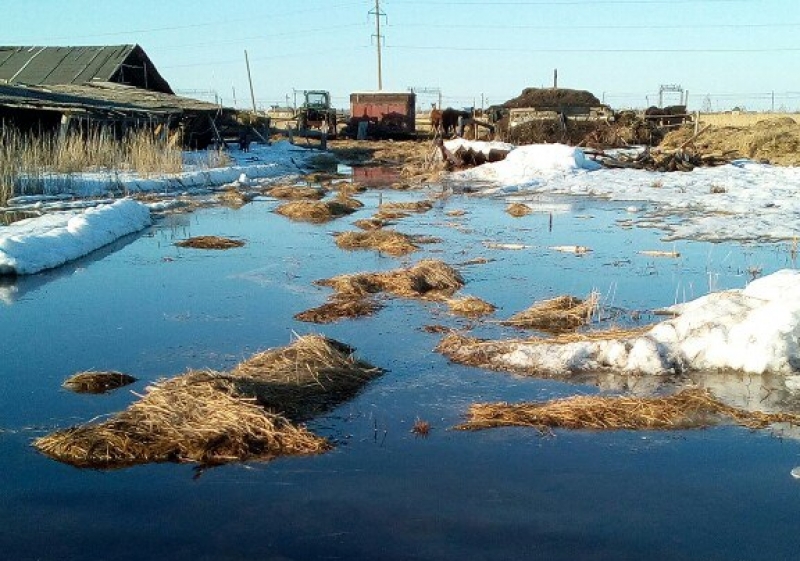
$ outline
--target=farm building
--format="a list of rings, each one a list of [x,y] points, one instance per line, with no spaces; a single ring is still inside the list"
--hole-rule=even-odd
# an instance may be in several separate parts
[[[204,148],[213,142],[237,137],[241,125],[237,120],[237,110],[197,100],[174,95],[172,89],[139,45],[102,47],[0,47],[0,121],[1,125],[36,134],[87,130],[91,128],[104,127],[122,137],[128,130],[147,127],[170,138],[170,142],[192,148]]]
[[[412,135],[416,130],[415,115],[416,94],[407,92],[393,93],[392,92],[374,92],[352,93],[350,97],[350,120],[348,124],[348,134],[354,137],[359,127],[359,123],[367,123],[367,134],[373,137],[400,137]]]

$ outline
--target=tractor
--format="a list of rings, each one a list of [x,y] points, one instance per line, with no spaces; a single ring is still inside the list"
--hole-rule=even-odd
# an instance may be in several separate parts
[[[337,112],[331,105],[329,92],[317,90],[304,91],[304,104],[297,111],[297,134],[302,137],[308,137],[317,138],[321,136],[326,129],[328,138],[335,138],[337,133]]]

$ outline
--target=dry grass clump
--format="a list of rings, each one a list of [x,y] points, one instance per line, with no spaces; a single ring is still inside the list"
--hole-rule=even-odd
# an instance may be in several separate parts
[[[398,211],[381,210],[373,215],[374,220],[375,219],[387,221],[388,220],[396,220],[410,217],[411,213]]]
[[[373,218],[363,219],[354,222],[354,225],[359,228],[366,231],[371,231],[380,229],[390,224],[390,221],[377,218]]]
[[[134,383],[137,379],[129,375],[115,371],[83,371],[75,374],[64,381],[62,385],[66,388],[77,393],[88,393],[95,394],[104,393]]]
[[[460,273],[442,261],[434,260],[424,260],[409,268],[398,269],[381,273],[363,273],[339,276],[328,279],[317,281],[320,285],[332,287],[339,294],[365,295],[385,292],[398,296],[408,298],[422,298],[432,300],[443,300],[450,297],[464,286],[464,280]]]
[[[217,194],[217,199],[224,205],[238,208],[252,201],[255,197],[255,193],[243,192],[236,189],[227,189]]]
[[[192,371],[176,378],[158,383],[148,389],[147,394],[124,411],[101,423],[92,423],[59,431],[36,440],[33,446],[53,458],[79,467],[112,468],[151,462],[197,462],[208,465],[252,459],[268,460],[279,456],[317,454],[330,449],[331,444],[326,440],[293,423],[313,416],[353,396],[368,381],[381,374],[382,370],[354,358],[352,348],[324,337],[311,335],[299,338],[292,345],[258,354],[226,373]]]
[[[354,209],[337,201],[328,201],[324,202],[320,201],[298,200],[281,205],[275,209],[275,212],[296,221],[302,221],[314,223],[322,223],[353,213]]]
[[[322,324],[331,323],[335,322],[341,319],[351,319],[371,316],[381,309],[383,306],[373,300],[357,296],[346,296],[342,297],[334,297],[328,302],[318,307],[301,312],[295,315],[294,318],[300,321]]]
[[[218,250],[225,250],[244,246],[246,242],[239,240],[215,236],[199,236],[183,240],[175,243],[176,246],[187,248]]]
[[[423,213],[429,211],[433,206],[433,202],[426,200],[421,201],[407,202],[390,202],[384,203],[379,206],[379,212],[383,213],[402,212],[406,212]]]
[[[412,242],[412,237],[393,230],[379,230],[365,231],[361,232],[355,231],[342,232],[335,235],[336,246],[347,250],[370,249],[374,249],[392,256],[401,256],[406,255],[419,249],[419,247]]]
[[[502,324],[524,329],[534,329],[551,333],[560,333],[576,329],[588,323],[597,308],[599,296],[593,292],[586,300],[567,295],[542,301],[502,322]]]
[[[291,199],[295,200],[302,199],[318,200],[323,198],[326,194],[326,190],[320,187],[302,186],[291,186],[285,185],[273,187],[265,191],[265,194],[274,198],[285,199]]]
[[[554,428],[605,430],[677,430],[712,426],[728,419],[737,424],[750,428],[763,428],[775,423],[800,424],[800,415],[787,413],[772,414],[746,411],[723,404],[703,389],[688,389],[672,396],[647,398],[627,397],[578,396],[541,403],[508,404],[504,403],[471,405],[469,412],[469,421],[455,428],[463,430],[476,430],[504,426],[526,426],[533,427],[544,433]]]
[[[466,296],[466,297],[448,300],[447,304],[452,313],[468,317],[479,317],[491,314],[496,310],[495,306],[479,298],[472,296]]]
[[[512,203],[507,206],[506,211],[509,215],[515,217],[521,217],[529,214],[533,211],[529,206],[522,203]]]

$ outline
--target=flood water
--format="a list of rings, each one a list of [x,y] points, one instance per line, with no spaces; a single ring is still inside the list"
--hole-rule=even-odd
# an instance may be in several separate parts
[[[788,246],[660,242],[658,231],[619,226],[626,204],[581,199],[541,198],[537,213],[518,219],[504,213],[505,201],[453,196],[438,202],[432,211],[399,221],[398,230],[443,239],[404,259],[390,258],[371,251],[347,252],[337,249],[330,233],[351,229],[351,221],[372,215],[379,201],[418,200],[423,194],[372,190],[357,196],[367,205],[353,216],[320,226],[292,222],[271,212],[277,202],[260,199],[237,210],[222,207],[160,218],[153,227],[68,266],[0,286],[0,558],[19,560],[376,560],[540,559],[545,560],[796,560],[799,549],[800,484],[789,471],[800,464],[800,440],[734,427],[672,432],[558,432],[548,438],[522,427],[472,432],[452,431],[472,402],[539,400],[618,387],[646,393],[654,388],[654,381],[605,378],[584,384],[529,378],[454,365],[433,351],[441,336],[421,330],[431,323],[471,329],[476,336],[510,334],[498,326],[454,318],[442,305],[395,299],[373,317],[320,326],[295,321],[292,315],[323,303],[330,292],[312,281],[342,273],[391,269],[431,256],[455,265],[484,257],[489,263],[458,266],[468,282],[463,292],[497,304],[496,320],[507,317],[542,298],[600,290],[605,307],[639,311],[639,321],[650,321],[652,309],[701,296],[709,290],[743,286],[757,268],[765,274],[793,265]],[[80,470],[46,458],[29,446],[34,437],[122,410],[151,382],[196,368],[227,369],[257,351],[290,343],[294,334],[321,333],[356,347],[360,357],[389,370],[353,400],[308,424],[312,430],[337,442],[336,450],[321,456],[222,466],[198,474],[192,465],[160,464],[110,471]],[[728,375],[708,382],[734,404],[777,410],[795,407],[781,380]],[[107,395],[77,395],[60,388],[67,376],[88,369],[121,371],[140,378],[136,384]],[[246,247],[228,251],[180,249],[173,242],[201,234],[246,239]],[[585,245],[593,250],[582,256],[548,250],[555,245]],[[431,423],[427,439],[410,433],[416,418]],[[640,250],[679,251],[678,259],[642,256]],[[491,249],[484,242],[525,245],[521,250]],[[448,216],[455,208],[467,211],[463,217]]]

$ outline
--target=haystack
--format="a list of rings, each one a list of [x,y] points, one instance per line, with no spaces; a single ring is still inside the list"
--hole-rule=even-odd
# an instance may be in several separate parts
[[[541,108],[582,107],[594,107],[602,105],[600,100],[589,91],[561,88],[525,88],[520,95],[505,102],[503,106],[507,108],[526,108],[530,107]]]
[[[421,213],[427,212],[433,208],[433,202],[426,200],[421,201],[407,202],[389,202],[381,204],[378,209],[380,213],[406,212]]]
[[[295,315],[294,318],[300,321],[322,324],[331,323],[335,322],[341,319],[351,319],[372,316],[384,306],[373,300],[357,296],[339,296],[333,298],[328,302],[318,307],[301,312]]]
[[[379,230],[365,231],[361,232],[355,231],[342,232],[335,235],[336,246],[346,250],[373,249],[394,256],[403,256],[418,250],[418,246],[414,244],[411,237],[394,230]]]
[[[33,445],[44,453],[60,461],[81,467],[108,468],[153,462],[197,462],[210,465],[251,459],[268,460],[279,456],[317,454],[330,449],[331,443],[292,423],[310,418],[354,396],[368,381],[381,374],[382,370],[354,358],[352,348],[324,337],[311,335],[299,338],[290,346],[261,353],[240,364],[228,373],[191,371],[172,380],[160,382],[149,388],[147,394],[124,411],[101,423],[92,423],[56,432],[36,440]]]
[[[294,186],[284,185],[273,187],[265,191],[266,194],[274,198],[296,200],[306,199],[313,200],[323,199],[326,194],[326,190],[320,187],[302,186]]]
[[[320,201],[298,200],[281,205],[276,208],[275,212],[296,221],[302,221],[314,223],[323,223],[344,216],[348,215],[354,212],[354,208],[337,201]]]
[[[215,250],[225,250],[244,246],[245,242],[240,240],[215,236],[199,236],[183,240],[175,243],[176,246],[187,248]]]
[[[526,403],[516,404],[498,403],[474,404],[469,409],[469,421],[455,428],[463,430],[475,430],[505,426],[526,426],[535,428],[544,433],[554,428],[602,430],[679,430],[712,426],[729,420],[737,424],[750,428],[763,428],[776,423],[788,423],[800,426],[800,415],[787,413],[772,414],[746,411],[729,406],[717,400],[707,391],[700,389],[688,389],[672,396],[647,398],[629,397],[578,396],[541,403]]]
[[[585,300],[567,295],[542,301],[502,322],[503,324],[523,329],[534,329],[550,333],[561,333],[574,330],[588,323],[597,308],[598,298],[597,293],[593,293]]]
[[[496,310],[495,306],[479,298],[472,296],[468,296],[460,298],[447,300],[447,304],[452,313],[463,316],[473,318],[479,317],[491,314]]]
[[[506,211],[509,215],[515,217],[521,217],[529,214],[533,211],[529,206],[522,203],[512,203],[507,206]]]
[[[85,371],[77,373],[65,380],[62,386],[77,393],[88,393],[95,394],[104,393],[134,383],[137,379],[129,375],[115,371]]]
[[[419,298],[433,300],[443,300],[450,297],[464,286],[464,280],[460,273],[442,261],[434,260],[424,260],[409,268],[398,269],[381,273],[363,273],[348,275],[343,275],[318,281],[317,284],[333,288],[338,294],[349,295],[365,295],[385,292],[398,296],[408,298]]]

